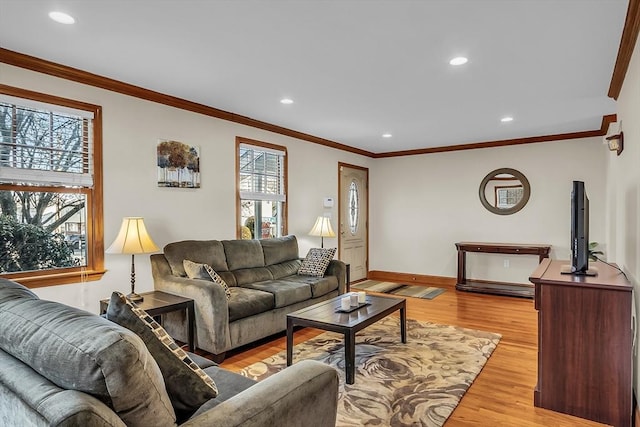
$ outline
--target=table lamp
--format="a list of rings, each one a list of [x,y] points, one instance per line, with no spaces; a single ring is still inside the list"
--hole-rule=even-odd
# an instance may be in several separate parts
[[[106,253],[115,254],[131,254],[131,292],[127,297],[130,301],[137,302],[142,301],[143,297],[135,292],[135,272],[134,255],[137,254],[154,252],[159,250],[149,235],[141,217],[125,217],[122,222],[120,230],[115,240],[106,251]]]
[[[323,248],[323,241],[324,237],[334,237],[336,236],[332,228],[329,217],[319,216],[316,221],[313,227],[309,233],[310,236],[321,236],[321,248]]]

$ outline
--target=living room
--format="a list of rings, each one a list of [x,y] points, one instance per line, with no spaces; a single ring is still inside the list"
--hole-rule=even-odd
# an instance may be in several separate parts
[[[568,259],[571,180],[584,180],[590,200],[590,239],[599,243],[607,261],[618,263],[636,288],[640,277],[639,244],[640,172],[636,165],[640,157],[640,123],[640,46],[636,43],[616,104],[617,123],[623,123],[625,145],[620,157],[602,145],[607,130],[598,125],[581,131],[598,133],[589,137],[477,149],[377,158],[182,109],[91,85],[14,64],[16,55],[0,50],[0,84],[102,106],[103,164],[104,248],[116,237],[123,216],[142,216],[151,235],[160,248],[171,242],[190,239],[236,239],[236,137],[240,137],[286,147],[288,156],[287,187],[288,233],[298,236],[301,256],[319,243],[318,238],[307,235],[316,217],[326,212],[321,200],[338,195],[338,162],[369,168],[369,271],[421,276],[455,278],[457,265],[456,242],[463,241],[542,243],[552,245],[551,259]],[[104,261],[106,272],[100,280],[34,288],[38,296],[97,313],[98,301],[109,296],[113,290],[129,293],[130,260],[128,256],[105,254]],[[156,181],[156,145],[161,138],[182,141],[201,148],[201,189],[158,188]],[[495,215],[487,211],[478,200],[478,186],[487,172],[507,166],[523,173],[531,183],[531,196],[525,208],[514,215]],[[513,259],[510,269],[489,258],[472,266],[476,274],[507,280],[526,280],[537,263]],[[139,293],[154,289],[149,256],[136,256],[136,289]],[[325,247],[337,247],[338,238],[325,238]],[[332,220],[337,220],[337,209],[331,209]],[[634,380],[636,391],[640,385],[637,373]]]

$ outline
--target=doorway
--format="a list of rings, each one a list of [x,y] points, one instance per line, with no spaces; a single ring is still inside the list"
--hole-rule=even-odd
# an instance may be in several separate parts
[[[338,242],[339,252],[339,258],[344,262],[350,265],[350,278],[352,282],[367,279],[368,267],[368,168],[343,163],[339,163],[339,193],[338,208],[339,216],[338,220],[339,228]]]

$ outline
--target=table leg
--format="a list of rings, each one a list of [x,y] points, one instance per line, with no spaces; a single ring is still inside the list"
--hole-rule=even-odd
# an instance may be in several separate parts
[[[100,301],[100,315],[106,314],[108,306],[108,302],[106,301]]]
[[[350,263],[346,264],[346,292],[349,293],[350,291]]]
[[[355,334],[352,330],[348,330],[350,331],[345,332],[345,362],[346,384],[354,384],[355,380]]]
[[[407,342],[406,337],[406,302],[404,303],[400,309],[400,317],[401,337],[402,343],[406,343]]]
[[[464,250],[458,249],[458,258],[457,281],[458,285],[466,284],[466,253]]]
[[[195,311],[194,303],[192,302],[188,305],[187,310],[188,332],[188,346],[190,352],[195,352],[195,345],[194,341],[195,329],[195,315],[194,311]]]
[[[287,366],[291,366],[292,362],[293,350],[293,322],[291,318],[287,317],[287,336],[286,334],[287,342],[286,346],[287,350]]]

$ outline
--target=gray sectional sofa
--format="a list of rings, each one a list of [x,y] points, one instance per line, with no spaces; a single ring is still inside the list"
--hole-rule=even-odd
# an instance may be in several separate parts
[[[259,240],[191,240],[172,243],[165,246],[162,253],[150,256],[155,289],[192,298],[195,302],[196,334],[196,346],[217,356],[216,360],[221,361],[227,351],[279,332],[286,330],[286,314],[344,293],[346,288],[346,265],[340,260],[331,260],[323,278],[297,275],[301,262],[296,236]],[[206,279],[189,278],[185,269],[185,261],[210,265],[229,286],[230,299],[225,296],[224,288]],[[166,315],[163,324],[172,336],[186,343],[187,337],[185,313],[171,313]]]
[[[184,386],[183,381],[170,382],[175,376],[167,374],[165,357],[156,353],[133,331],[94,314],[55,302],[41,300],[23,285],[0,278],[0,426],[63,426],[67,427],[138,426],[244,426],[306,426],[313,419],[313,426],[335,426],[338,390],[338,376],[335,369],[316,361],[302,361],[258,383],[243,376],[226,370],[195,355],[191,356],[215,382],[218,392],[216,397],[194,407],[181,420],[169,388],[181,387],[187,397],[195,395],[192,388]],[[170,361],[178,372],[183,367],[180,358]]]

